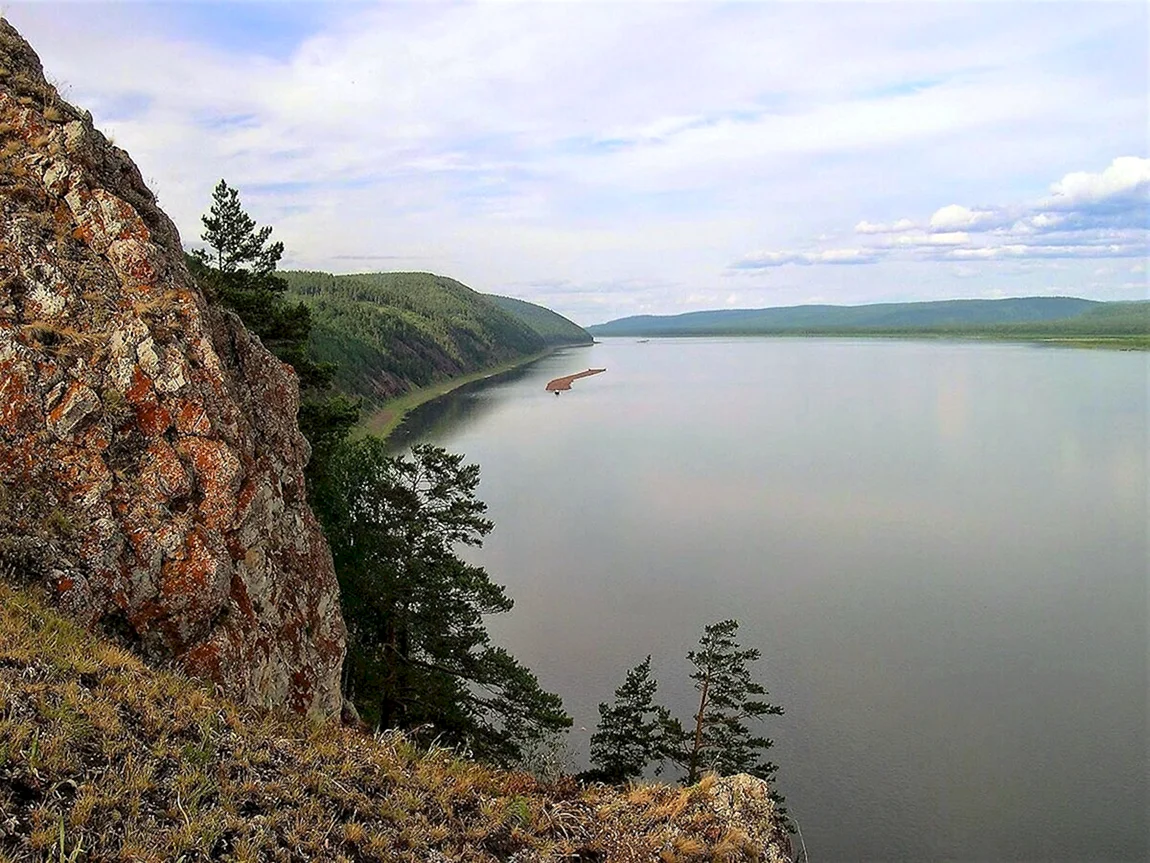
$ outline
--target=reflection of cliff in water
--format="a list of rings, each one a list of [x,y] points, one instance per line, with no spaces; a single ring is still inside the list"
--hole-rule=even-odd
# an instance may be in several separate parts
[[[418,441],[437,441],[448,435],[453,430],[477,419],[495,406],[494,400],[487,397],[487,390],[494,386],[513,382],[521,379],[529,374],[534,363],[530,363],[496,375],[466,384],[415,408],[407,414],[401,423],[388,437],[388,449],[393,452],[402,452]]]

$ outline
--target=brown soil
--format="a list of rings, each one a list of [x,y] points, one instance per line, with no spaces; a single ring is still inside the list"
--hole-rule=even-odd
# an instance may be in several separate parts
[[[573,381],[577,379],[605,372],[606,368],[591,369],[578,373],[561,377],[554,379],[547,383],[545,388],[547,391],[556,392],[570,390]]]

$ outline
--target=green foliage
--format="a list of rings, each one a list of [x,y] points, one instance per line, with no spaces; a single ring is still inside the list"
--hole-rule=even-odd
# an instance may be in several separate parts
[[[213,192],[213,202],[209,213],[201,218],[205,228],[201,238],[214,252],[210,255],[204,252],[197,252],[198,258],[222,274],[246,273],[258,279],[268,279],[274,272],[284,250],[282,241],[267,245],[272,229],[269,225],[256,230],[256,223],[243,209],[238,196],[238,190],[229,187],[222,178]]]
[[[773,745],[770,739],[752,733],[749,723],[784,711],[762,699],[768,692],[751,678],[748,665],[761,657],[757,649],[741,649],[736,640],[738,621],[724,620],[706,627],[698,649],[687,654],[694,669],[690,676],[701,700],[690,732],[663,707],[655,703],[657,684],[650,674],[651,656],[629,671],[623,684],[615,692],[615,703],[599,705],[600,723],[591,738],[591,760],[595,768],[582,775],[584,779],[617,784],[640,777],[649,765],[657,764],[656,776],[668,760],[687,769],[686,784],[693,785],[706,771],[724,775],[747,773],[769,781],[778,767],[759,756]],[[772,792],[772,799],[781,804],[782,798]]]
[[[340,389],[376,405],[413,389],[538,353],[546,347],[545,339],[526,324],[496,306],[491,300],[452,279],[425,273],[380,273],[336,276],[314,272],[286,272],[281,274],[288,286],[288,296],[309,306],[313,320],[312,357],[338,365],[335,381]]]
[[[309,499],[314,507],[317,503],[317,495],[325,490],[329,493],[334,493],[327,476],[331,461],[337,448],[348,436],[353,427],[358,423],[360,415],[360,403],[341,394],[337,393],[328,397],[312,396],[301,400],[298,416],[299,427],[311,446],[312,452],[306,469],[309,491]]]
[[[522,300],[496,295],[487,295],[487,298],[497,306],[523,322],[541,336],[548,345],[588,345],[593,343],[593,337],[585,330],[561,315],[545,307]]]
[[[728,619],[706,626],[698,650],[689,652],[687,657],[695,669],[690,675],[700,696],[699,707],[694,717],[693,734],[683,739],[683,754],[688,771],[687,784],[693,784],[706,769],[724,775],[743,772],[769,780],[777,770],[777,765],[760,759],[760,753],[772,746],[772,740],[752,734],[747,721],[784,713],[782,708],[760,699],[768,694],[763,686],[752,679],[747,665],[761,658],[758,649],[741,649],[736,640],[738,621]]]
[[[478,546],[493,527],[483,515],[486,505],[475,496],[480,470],[438,447],[420,444],[409,456],[389,457],[382,439],[369,437],[339,446],[317,497],[317,508],[333,551],[349,633],[349,654],[345,663],[346,687],[367,722],[386,728],[425,729],[492,762],[508,764],[522,757],[524,747],[571,723],[558,696],[542,691],[535,677],[504,650],[491,645],[482,616],[509,611],[513,602],[482,568],[465,563],[454,551],[460,545]]]
[[[234,311],[244,323],[278,359],[292,366],[299,378],[301,391],[300,426],[313,451],[307,470],[310,490],[327,470],[327,461],[339,442],[359,420],[359,402],[329,391],[336,373],[335,364],[314,361],[309,355],[309,341],[312,331],[311,310],[303,303],[285,301],[286,283],[275,271],[283,252],[283,243],[268,244],[271,227],[256,229],[256,222],[243,210],[237,191],[221,180],[214,191],[211,212],[201,218],[206,229],[202,237],[213,250],[213,254],[198,250],[185,257],[189,270],[209,299]]]
[[[584,775],[586,779],[617,784],[640,777],[649,764],[663,761],[668,753],[667,730],[675,727],[667,709],[654,703],[658,683],[651,676],[651,658],[649,654],[644,661],[628,671],[625,681],[615,692],[616,699],[613,704],[600,703],[598,707],[600,718],[597,730],[590,738],[591,761],[597,768]],[[678,735],[672,735],[670,739],[674,741]]]

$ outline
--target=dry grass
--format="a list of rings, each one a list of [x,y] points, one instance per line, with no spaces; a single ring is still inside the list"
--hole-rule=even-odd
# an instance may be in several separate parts
[[[440,749],[419,750],[399,734],[366,735],[334,724],[317,725],[241,708],[182,677],[149,669],[130,653],[92,636],[50,610],[37,593],[0,584],[0,861],[50,860],[123,861],[217,860],[456,861],[738,861],[759,859],[760,850],[698,801],[706,792],[649,785],[623,792],[602,786],[581,787],[570,779],[545,786],[528,775],[495,771]]]
[[[82,332],[74,327],[61,325],[50,321],[38,320],[20,326],[21,339],[27,344],[35,346],[52,356],[64,357],[88,355],[102,347],[106,338],[105,334],[98,332]]]

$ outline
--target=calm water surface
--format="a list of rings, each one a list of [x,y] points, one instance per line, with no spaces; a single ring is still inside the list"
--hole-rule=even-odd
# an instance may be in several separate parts
[[[406,439],[438,442],[482,465],[481,492],[497,528],[475,557],[517,599],[514,612],[491,620],[492,633],[564,699],[576,722],[570,746],[583,759],[599,700],[608,700],[627,669],[652,653],[663,700],[685,719],[693,703],[684,657],[708,622],[735,616],[745,644],[764,651],[759,674],[787,714],[768,720],[780,790],[797,816],[812,860],[1142,860],[1148,857],[1147,600],[1147,358],[1145,354],[967,343],[792,339],[615,340],[550,356],[526,370],[425,406],[405,426]],[[609,368],[559,397],[543,392],[547,379],[591,367]]]

